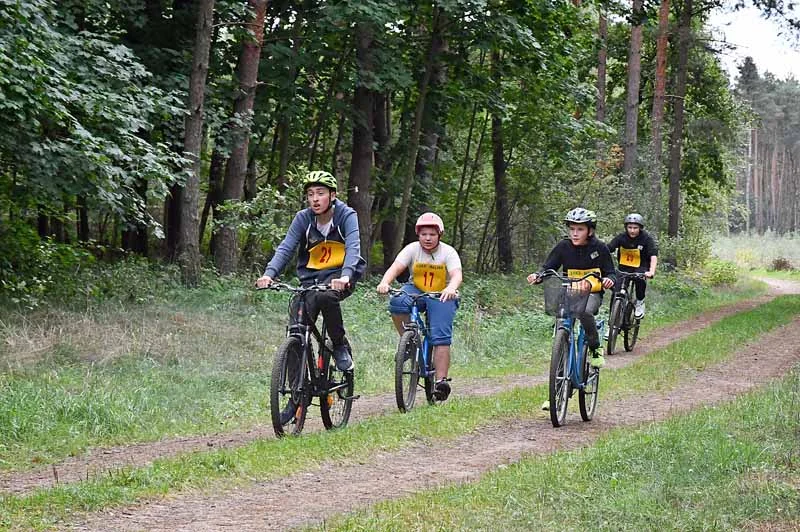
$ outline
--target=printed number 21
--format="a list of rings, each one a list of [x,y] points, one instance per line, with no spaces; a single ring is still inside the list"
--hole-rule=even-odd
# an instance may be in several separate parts
[[[330,247],[322,247],[322,255],[319,262],[323,264],[326,263],[330,260],[332,253],[332,251]]]

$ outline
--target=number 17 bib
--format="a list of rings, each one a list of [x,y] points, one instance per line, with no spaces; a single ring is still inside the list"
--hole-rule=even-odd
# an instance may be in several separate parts
[[[413,282],[416,287],[424,292],[438,292],[442,290],[446,287],[446,266],[443,264],[431,264],[416,262],[413,267]]]

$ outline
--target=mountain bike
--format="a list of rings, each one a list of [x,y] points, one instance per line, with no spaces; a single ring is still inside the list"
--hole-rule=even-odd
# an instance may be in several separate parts
[[[412,298],[412,304],[409,323],[404,324],[404,331],[400,338],[395,358],[395,392],[398,409],[402,412],[407,412],[413,408],[418,387],[423,387],[428,404],[434,404],[436,400],[434,395],[435,373],[432,356],[433,347],[430,343],[427,333],[429,329],[427,315],[423,318],[423,313],[419,308],[419,300],[423,298],[433,298],[437,299],[441,296],[441,292],[432,292],[416,294],[410,294],[398,289],[390,289],[388,293],[394,296],[407,295]],[[421,377],[424,384],[418,384]]]
[[[591,272],[579,278],[570,278],[551,269],[537,274],[543,280],[545,299],[545,310],[547,314],[556,317],[549,378],[549,409],[551,422],[554,427],[560,427],[565,423],[568,403],[576,388],[579,393],[579,408],[582,419],[587,422],[592,419],[596,410],[599,390],[600,374],[599,368],[591,367],[588,355],[588,345],[585,338],[585,332],[576,316],[584,312],[591,292],[589,277],[600,278],[597,273]],[[597,319],[598,334],[602,334],[604,324],[603,320]],[[578,332],[574,331],[577,322]]]
[[[618,271],[617,278],[621,288],[614,292],[609,317],[609,334],[607,342],[607,354],[614,354],[618,335],[622,331],[625,351],[631,351],[635,346],[638,336],[641,319],[635,316],[635,290],[632,285],[634,279],[646,279],[645,274],[636,272],[631,273]]]
[[[275,435],[281,438],[288,433],[295,435],[302,433],[308,408],[314,405],[313,400],[317,397],[323,424],[327,430],[346,426],[350,416],[353,401],[359,397],[354,395],[354,376],[352,371],[339,371],[333,360],[333,347],[327,335],[324,319],[319,330],[314,323],[307,324],[303,318],[306,314],[306,294],[333,289],[328,285],[315,285],[303,287],[274,282],[266,289],[290,291],[294,294],[289,303],[290,324],[287,328],[287,337],[276,352],[271,376],[270,397],[271,418]]]

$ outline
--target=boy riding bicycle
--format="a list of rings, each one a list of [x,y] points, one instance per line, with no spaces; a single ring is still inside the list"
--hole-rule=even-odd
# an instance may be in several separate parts
[[[333,175],[324,171],[311,171],[304,176],[303,187],[308,206],[296,214],[283,241],[278,246],[262,277],[255,282],[259,288],[267,288],[298,250],[296,272],[302,286],[318,284],[329,284],[333,290],[313,292],[306,295],[306,321],[314,324],[321,310],[332,343],[336,367],[341,371],[352,371],[354,366],[345,334],[340,304],[342,300],[352,294],[356,282],[364,273],[366,262],[361,256],[358,219],[355,210],[336,198],[337,184]]]
[[[585,332],[588,346],[591,353],[590,365],[599,369],[605,362],[600,350],[600,341],[594,316],[597,314],[602,302],[603,290],[613,287],[616,281],[615,271],[612,258],[606,245],[595,236],[597,218],[595,212],[577,206],[568,212],[564,220],[569,229],[569,236],[560,242],[553,248],[542,266],[542,271],[549,269],[557,270],[561,267],[570,278],[579,278],[590,272],[597,272],[602,278],[590,278],[591,292],[584,312],[577,316]],[[531,273],[526,280],[531,284],[539,283],[543,279],[536,273]]]
[[[641,214],[631,213],[625,217],[624,222],[625,232],[619,234],[608,243],[610,253],[617,251],[617,260],[620,271],[628,273],[644,273],[647,278],[654,278],[657,264],[658,247],[652,236],[644,230],[644,220]],[[635,286],[636,298],[634,313],[635,318],[641,319],[645,313],[646,280],[642,279],[631,279]],[[614,290],[620,289],[619,284]]]
[[[458,305],[458,289],[463,279],[460,257],[454,248],[440,241],[445,228],[442,219],[436,214],[429,212],[421,215],[415,225],[418,241],[407,245],[398,255],[377,286],[378,293],[385,294],[389,291],[391,283],[407,268],[411,272],[410,281],[402,286],[403,296],[392,296],[389,307],[397,332],[402,335],[411,311],[412,299],[405,294],[417,294],[425,292],[441,292],[440,299],[422,299],[418,302],[421,310],[427,310],[430,327],[430,334],[435,372],[434,397],[440,401],[446,400],[451,390],[448,376],[454,316]]]

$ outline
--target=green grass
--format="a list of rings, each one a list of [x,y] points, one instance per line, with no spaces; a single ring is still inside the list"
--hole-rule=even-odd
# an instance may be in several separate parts
[[[542,416],[535,406],[545,399],[545,386],[539,386],[506,392],[484,398],[457,398],[437,408],[419,408],[406,415],[395,414],[368,419],[337,432],[309,434],[300,438],[260,441],[235,449],[191,454],[157,461],[146,467],[122,470],[79,484],[40,490],[26,497],[7,496],[0,499],[0,524],[21,523],[26,528],[44,528],[74,511],[91,511],[114,505],[129,503],[142,497],[189,489],[249,482],[253,479],[264,480],[315,467],[324,457],[356,457],[361,461],[376,451],[388,451],[412,444],[422,439],[436,439],[443,443],[487,424],[510,419]],[[639,393],[643,390],[666,389],[682,376],[728,358],[742,343],[787,322],[800,312],[800,297],[783,296],[752,311],[725,318],[708,329],[639,360],[624,370],[606,372],[602,389],[602,401]]]
[[[379,504],[350,518],[335,518],[324,529],[346,531],[377,530],[489,530],[739,530],[762,523],[783,524],[793,529],[800,521],[800,454],[797,443],[800,433],[800,372],[795,371],[783,380],[720,407],[708,408],[635,430],[615,430],[587,449],[524,460],[467,485],[447,487]]]
[[[267,394],[273,354],[285,333],[287,294],[253,291],[246,280],[224,279],[193,290],[166,287],[149,296],[143,304],[134,292],[125,301],[115,300],[81,309],[56,308],[25,314],[5,314],[0,321],[0,369],[0,469],[21,470],[80,454],[89,448],[236,429],[268,422]],[[552,319],[541,313],[541,291],[526,285],[522,276],[488,276],[465,283],[461,308],[457,314],[452,373],[455,379],[522,374],[541,374],[547,370]],[[348,332],[357,354],[357,393],[368,394],[391,391],[393,384],[393,359],[397,338],[386,310],[386,299],[377,295],[370,283],[365,283],[343,306]],[[684,319],[705,309],[754,295],[764,288],[744,281],[731,290],[714,291],[686,285],[667,276],[660,276],[652,284],[648,298],[648,315],[641,335],[664,324]]]
[[[733,262],[738,266],[747,270],[760,268],[765,269],[770,268],[775,260],[780,258],[788,260],[796,268],[800,267],[800,239],[797,234],[779,235],[769,232],[763,235],[750,235],[742,234],[726,236],[717,234],[712,240],[712,253],[719,258]]]

